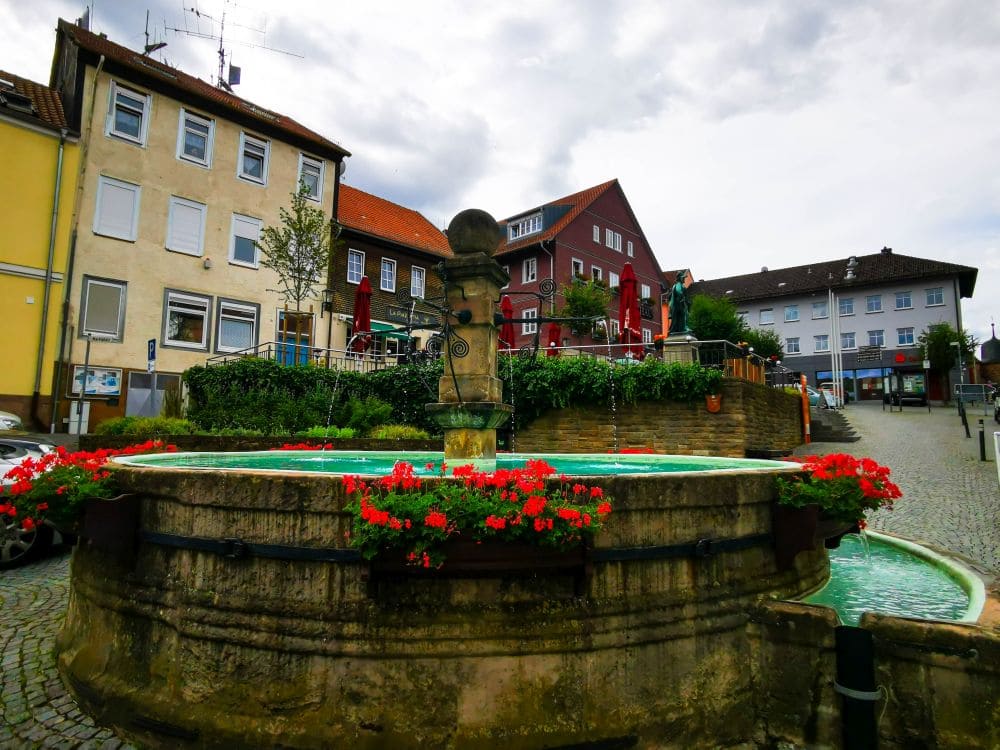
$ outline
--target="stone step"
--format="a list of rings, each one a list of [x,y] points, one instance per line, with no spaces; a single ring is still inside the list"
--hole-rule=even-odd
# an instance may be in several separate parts
[[[812,441],[817,442],[856,442],[861,439],[843,412],[831,409],[820,409],[814,408],[810,410],[811,422],[811,428],[810,432]]]

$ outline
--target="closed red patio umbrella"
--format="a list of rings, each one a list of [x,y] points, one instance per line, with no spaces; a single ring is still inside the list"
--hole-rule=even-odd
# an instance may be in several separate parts
[[[498,339],[498,348],[503,349],[513,349],[515,345],[515,336],[514,325],[510,321],[513,317],[513,307],[509,296],[505,295],[502,299],[501,304],[501,312],[505,320],[501,327]]]
[[[558,347],[561,334],[561,328],[559,324],[554,322],[550,322],[548,327],[546,339],[548,348],[546,352],[547,356],[558,356],[560,352],[554,347]]]
[[[620,279],[620,295],[619,318],[621,334],[621,343],[627,345],[625,352],[636,358],[642,359],[644,352],[641,333],[641,322],[637,292],[637,280],[630,262],[625,262]]]
[[[357,353],[363,353],[370,345],[371,337],[367,335],[357,335],[371,332],[371,297],[372,291],[367,275],[361,281],[356,291],[353,316],[353,328],[354,338],[351,344],[351,350]]]

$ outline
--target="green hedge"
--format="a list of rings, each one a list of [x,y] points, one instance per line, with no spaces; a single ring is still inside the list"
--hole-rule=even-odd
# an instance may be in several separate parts
[[[268,434],[290,434],[318,425],[348,426],[353,402],[375,398],[390,405],[391,422],[413,426],[437,435],[442,431],[428,418],[423,405],[437,400],[438,382],[443,373],[443,361],[398,366],[371,373],[328,370],[311,366],[283,366],[270,360],[246,358],[220,366],[190,368],[183,376],[189,390],[188,419],[203,430],[252,429]],[[515,427],[522,428],[549,409],[582,404],[611,404],[612,391],[617,404],[645,401],[699,401],[706,393],[717,392],[723,373],[695,365],[668,363],[652,358],[635,365],[610,365],[604,360],[587,357],[528,358],[500,356],[498,376],[503,380],[504,401],[515,406]]]

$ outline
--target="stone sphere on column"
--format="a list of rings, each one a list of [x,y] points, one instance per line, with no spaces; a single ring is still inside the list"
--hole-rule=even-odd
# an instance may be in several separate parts
[[[496,220],[488,212],[478,209],[467,209],[454,216],[447,229],[447,238],[450,246],[455,254],[466,254],[480,252],[492,257],[498,247],[502,236],[501,230]]]

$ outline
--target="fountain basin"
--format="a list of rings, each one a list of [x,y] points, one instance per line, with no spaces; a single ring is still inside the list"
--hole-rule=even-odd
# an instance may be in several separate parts
[[[871,611],[905,617],[963,622],[977,622],[985,602],[985,586],[979,577],[963,565],[922,546],[897,537],[868,531],[866,535],[868,543],[856,536],[845,537],[838,549],[830,551],[831,565],[831,578],[820,590],[803,599],[803,603],[829,606],[836,610],[841,621],[847,625],[858,625],[864,612]]]
[[[637,473],[654,456],[576,456],[600,465],[594,472],[616,509],[591,551],[584,579],[564,570],[417,578],[373,573],[344,541],[351,521],[340,477],[282,469],[167,468],[164,457],[133,458],[116,468],[120,484],[140,500],[139,543],[130,557],[82,544],[75,550],[69,611],[57,646],[60,669],[86,709],[152,747],[175,747],[179,736],[195,747],[551,747],[603,740],[650,746],[715,747],[741,743],[754,734],[752,648],[745,634],[750,609],[759,598],[797,598],[821,586],[830,568],[823,549],[801,553],[790,570],[778,571],[769,536],[776,475],[800,469],[785,462],[693,459],[704,471]],[[220,547],[204,543],[229,539],[263,554],[240,556],[235,543]],[[419,465],[425,456],[406,456]]]

